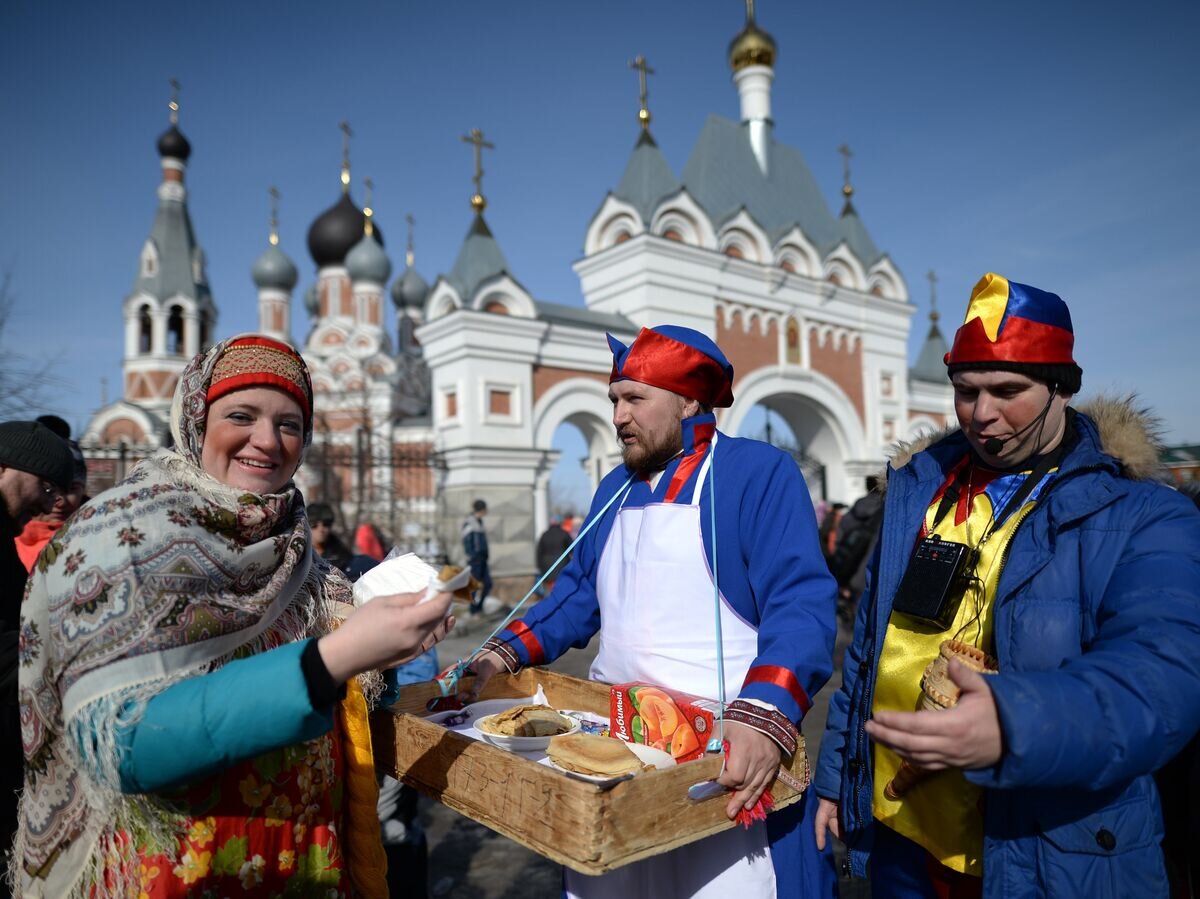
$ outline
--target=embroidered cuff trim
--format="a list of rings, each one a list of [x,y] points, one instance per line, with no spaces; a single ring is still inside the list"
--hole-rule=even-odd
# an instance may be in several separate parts
[[[796,727],[782,712],[767,709],[744,700],[737,700],[728,706],[725,713],[725,719],[748,726],[766,735],[775,741],[787,755],[793,755],[797,749],[799,732]]]
[[[510,674],[516,674],[522,666],[520,660],[515,652],[508,644],[497,638],[492,638],[486,642],[482,648],[484,652],[491,651],[501,658]]]

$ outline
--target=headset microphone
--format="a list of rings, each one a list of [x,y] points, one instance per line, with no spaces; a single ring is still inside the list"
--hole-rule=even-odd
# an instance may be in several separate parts
[[[1002,450],[1006,441],[995,437],[990,437],[984,443],[984,451],[990,455],[995,456],[999,454]]]
[[[1036,418],[1023,428],[1006,438],[991,437],[984,441],[983,448],[986,453],[997,457],[1007,443],[1019,437],[1043,421],[1050,410],[1052,402],[1056,394],[1058,385],[1054,384],[1051,389],[1046,405]]]

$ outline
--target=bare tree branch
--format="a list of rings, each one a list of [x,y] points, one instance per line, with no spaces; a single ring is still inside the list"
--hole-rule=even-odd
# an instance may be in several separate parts
[[[12,287],[12,274],[6,271],[0,278],[0,420],[33,418],[45,410],[46,394],[63,387],[62,379],[53,373],[58,358],[39,360],[12,350],[8,340],[8,328],[16,302]]]

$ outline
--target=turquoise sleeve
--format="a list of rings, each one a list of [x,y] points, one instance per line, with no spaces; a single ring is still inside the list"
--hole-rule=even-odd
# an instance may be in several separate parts
[[[308,641],[301,641],[228,664],[214,672],[176,683],[150,700],[138,724],[118,731],[121,788],[124,793],[151,792],[185,784],[265,752],[316,738],[332,728],[334,708],[313,709],[300,659]]]

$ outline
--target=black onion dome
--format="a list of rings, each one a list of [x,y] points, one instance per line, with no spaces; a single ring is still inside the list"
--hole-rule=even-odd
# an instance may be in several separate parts
[[[186,162],[191,152],[191,147],[189,142],[176,126],[174,124],[160,136],[157,142],[157,148],[160,156],[175,158]]]
[[[320,215],[311,225],[307,237],[307,243],[310,254],[318,268],[333,265],[341,265],[350,249],[362,239],[364,232],[365,214],[353,202],[347,193],[343,193],[339,201]],[[377,224],[373,224],[373,235],[378,245],[383,246],[383,236]]]

